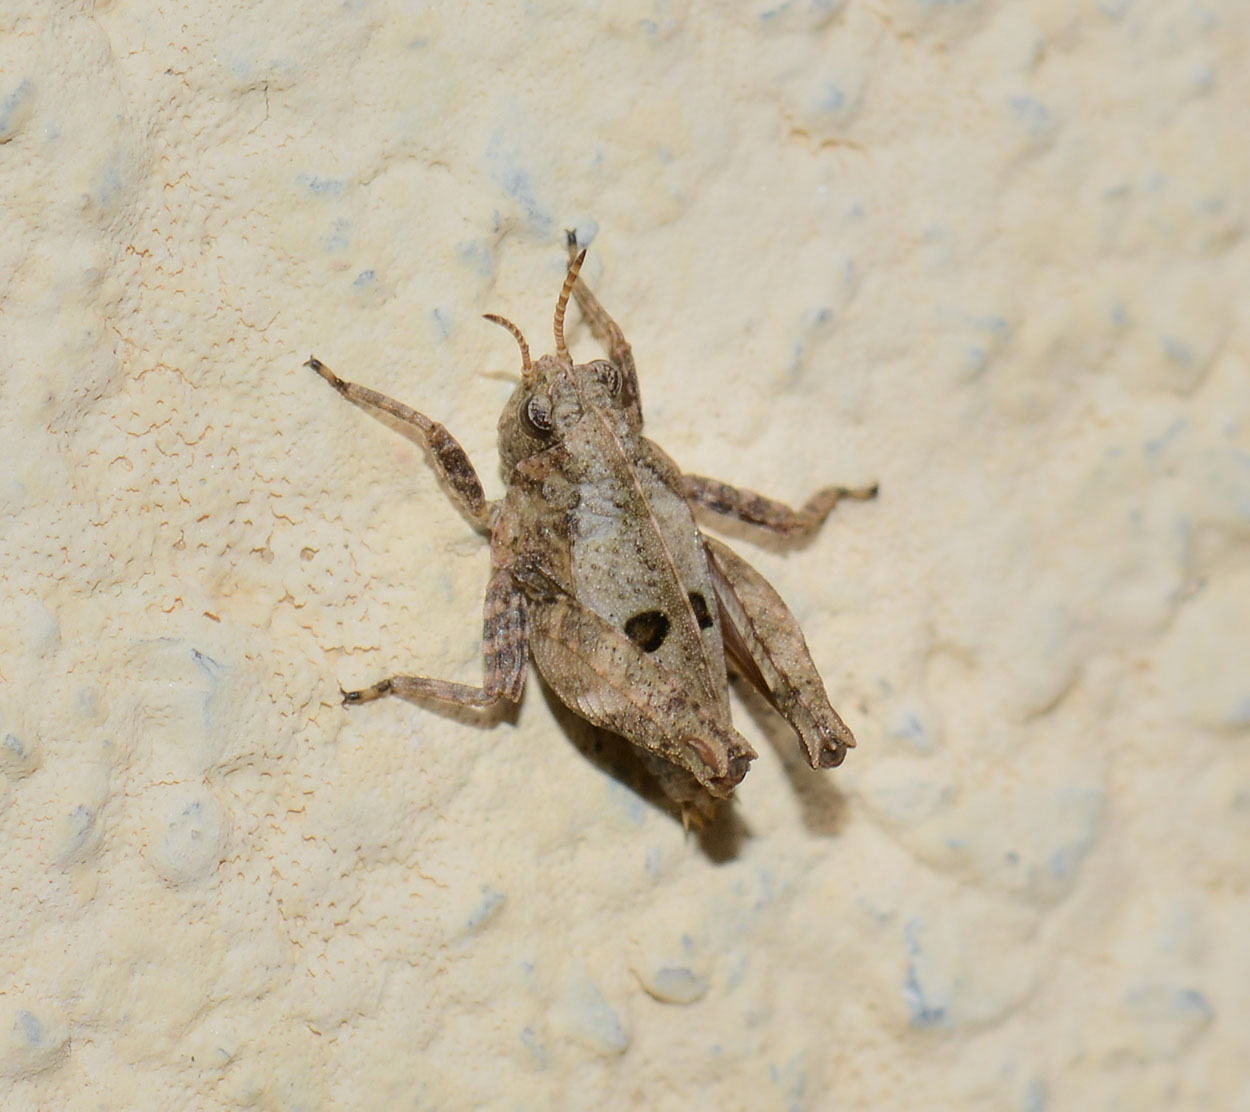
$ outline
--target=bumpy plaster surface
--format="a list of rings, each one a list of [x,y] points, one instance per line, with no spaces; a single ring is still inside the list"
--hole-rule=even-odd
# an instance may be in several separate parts
[[[1236,0],[702,4],[486,5],[35,3],[0,14],[0,374],[0,937],[0,1105],[4,1108],[1013,1109],[1250,1107],[1243,1041],[1250,1024],[1250,386],[1248,382],[1250,13]],[[792,603],[859,748],[837,773],[813,775],[766,707],[736,702],[739,723],[762,751],[733,812],[700,840],[654,806],[531,686],[519,716],[487,727],[395,701],[345,712],[334,692],[396,668],[474,680],[487,555],[407,438],[344,403],[300,365],[309,353],[444,420],[499,494],[492,435],[517,352],[480,314],[505,312],[545,349],[567,224],[596,235],[586,273],[636,347],[650,432],[684,465],[796,501],[824,482],[881,480],[878,503],[841,508],[814,543],[791,553],[732,534]]]

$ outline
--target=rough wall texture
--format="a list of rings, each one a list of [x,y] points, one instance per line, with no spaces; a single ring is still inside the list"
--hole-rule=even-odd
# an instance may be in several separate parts
[[[1217,1109],[1250,1108],[1245,1032],[1250,1029],[1250,195],[1250,11],[1238,0],[1071,0],[467,5],[17,1],[0,13],[0,630],[0,1107],[22,1109]],[[347,712],[335,692],[397,668],[475,681],[487,554],[405,436],[348,406],[299,364],[308,355],[421,407],[458,434],[498,495],[492,432],[517,352],[479,313],[507,313],[545,350],[566,225],[596,235],[586,274],[635,344],[651,434],[686,466],[796,501],[826,481],[881,480],[880,501],[841,508],[816,540],[795,552],[732,536],[790,600],[860,748],[836,773],[806,771],[790,735],[759,702],[735,702],[739,724],[762,752],[731,813],[698,839],[577,741],[533,681],[519,716],[487,727],[394,700]]]

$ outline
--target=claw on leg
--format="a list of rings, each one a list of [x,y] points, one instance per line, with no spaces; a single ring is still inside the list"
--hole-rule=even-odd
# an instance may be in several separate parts
[[[417,699],[429,699],[456,705],[486,708],[505,696],[500,692],[493,692],[485,688],[424,677],[397,675],[382,680],[366,688],[352,691],[343,691],[343,705],[354,705],[372,700],[388,694]]]

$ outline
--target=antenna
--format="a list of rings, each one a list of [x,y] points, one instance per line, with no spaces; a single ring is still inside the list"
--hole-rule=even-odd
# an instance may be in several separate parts
[[[554,332],[557,356],[567,363],[572,362],[566,346],[564,334],[564,322],[565,312],[569,298],[586,254],[584,248],[570,264],[557,304],[554,321]]]
[[[483,314],[485,319],[502,327],[512,334],[520,348],[523,364],[523,380],[528,384],[532,378],[532,366],[529,348],[519,328],[511,321],[501,316],[494,314]]]

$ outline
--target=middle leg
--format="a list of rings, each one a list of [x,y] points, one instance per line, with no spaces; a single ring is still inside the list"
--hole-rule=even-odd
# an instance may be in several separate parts
[[[806,535],[820,526],[839,501],[846,499],[862,501],[874,498],[879,490],[876,483],[861,488],[829,487],[817,492],[798,510],[754,492],[699,475],[683,474],[684,493],[690,501],[711,511],[762,527],[786,537]]]
[[[418,699],[430,699],[461,706],[488,707],[502,699],[517,703],[522,695],[529,656],[528,609],[526,598],[507,569],[497,569],[488,586],[484,607],[484,684],[480,687],[432,678],[403,675],[389,677],[364,689],[342,692],[344,705],[358,704],[389,694]]]

